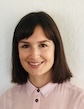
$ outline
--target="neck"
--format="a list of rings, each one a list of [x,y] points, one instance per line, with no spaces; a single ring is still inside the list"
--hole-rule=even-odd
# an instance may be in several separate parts
[[[36,77],[38,76],[34,77],[30,76],[29,79],[30,81],[35,87],[40,88],[47,84],[47,83],[51,81],[51,78],[47,77],[47,79],[45,75],[45,77],[43,76],[44,77],[40,76]]]

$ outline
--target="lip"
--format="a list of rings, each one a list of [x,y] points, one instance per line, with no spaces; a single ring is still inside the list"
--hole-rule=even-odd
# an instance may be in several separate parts
[[[43,63],[43,61],[41,62],[28,62],[28,64],[29,64],[31,68],[35,68],[35,69],[40,67]]]

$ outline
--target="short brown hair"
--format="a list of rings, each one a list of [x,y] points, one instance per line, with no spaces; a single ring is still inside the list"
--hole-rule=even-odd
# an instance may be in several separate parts
[[[25,71],[20,62],[18,50],[18,42],[22,39],[30,37],[30,35],[32,35],[34,30],[37,25],[40,25],[43,29],[47,38],[53,41],[55,46],[54,63],[52,69],[53,69],[52,76],[52,81],[55,83],[62,83],[63,81],[70,80],[71,76],[72,78],[72,73],[71,73],[69,68],[67,64],[64,52],[63,44],[62,42],[60,33],[56,24],[54,21],[47,13],[43,12],[33,12],[31,13],[30,13],[23,17],[17,25],[14,32],[12,47],[12,82],[20,84],[23,84],[27,82],[28,78],[29,77],[28,72]]]

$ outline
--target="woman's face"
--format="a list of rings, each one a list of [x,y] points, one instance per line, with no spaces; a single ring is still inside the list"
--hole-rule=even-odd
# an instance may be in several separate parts
[[[26,71],[28,72],[29,76],[29,78],[34,77],[44,76],[51,77],[51,69],[54,63],[54,57],[55,47],[53,41],[48,39],[45,34],[41,26],[36,26],[36,27],[33,33],[29,38],[25,39],[23,39],[19,42],[18,47],[19,52],[19,56],[21,64]]]

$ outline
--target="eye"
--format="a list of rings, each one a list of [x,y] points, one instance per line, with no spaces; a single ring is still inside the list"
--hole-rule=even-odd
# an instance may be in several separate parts
[[[22,45],[22,48],[27,48],[31,47],[27,44]]]
[[[46,45],[48,44],[40,44],[40,47],[44,47],[43,48],[48,46]]]

